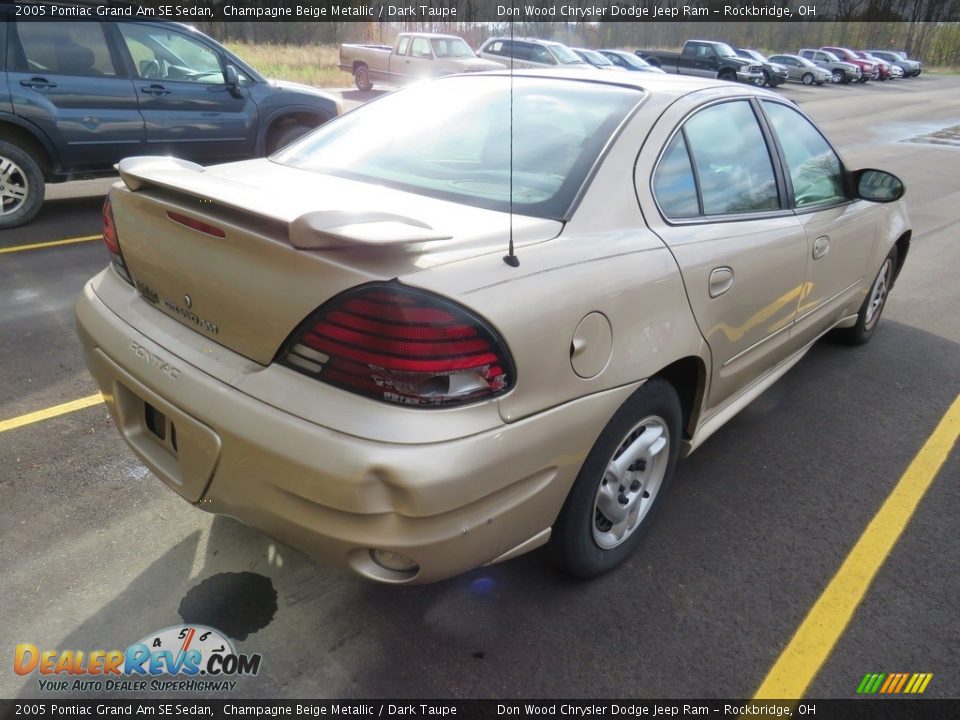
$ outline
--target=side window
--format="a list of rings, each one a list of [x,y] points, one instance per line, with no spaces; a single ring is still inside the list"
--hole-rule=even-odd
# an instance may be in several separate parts
[[[815,127],[802,115],[789,107],[775,102],[763,101],[763,107],[777,136],[784,154],[793,187],[793,199],[797,208],[841,202],[846,199],[843,180],[842,165],[836,153]]]
[[[428,41],[424,38],[420,37],[413,38],[411,56],[419,58],[428,58],[432,57]]]
[[[406,55],[409,45],[410,40],[409,36],[405,36],[401,38],[399,43],[397,47],[397,54],[402,55]]]
[[[749,102],[742,100],[715,105],[701,111],[688,120],[684,126],[699,184],[704,214],[711,215],[754,212],[779,208],[778,192],[772,163],[766,143]]]
[[[116,70],[100,22],[19,22],[14,25],[21,52],[12,52],[14,69],[26,72],[87,76],[116,76]]]
[[[547,64],[556,64],[556,61],[547,49],[541,46],[533,46],[531,54],[531,61]]]
[[[695,217],[700,214],[694,177],[682,132],[677,132],[671,140],[661,158],[653,178],[653,192],[658,204],[665,216],[672,218],[686,218]]]
[[[533,58],[533,46],[528,43],[522,42],[514,42],[512,46],[511,54],[514,59],[524,61],[531,61]]]
[[[116,24],[132,57],[138,78],[194,82],[208,84],[221,84],[225,82],[218,55],[205,45],[182,34],[159,27],[122,23]]]

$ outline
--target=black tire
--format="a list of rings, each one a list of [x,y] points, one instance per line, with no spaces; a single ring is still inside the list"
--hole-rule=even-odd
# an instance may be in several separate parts
[[[43,202],[45,191],[43,172],[37,160],[29,153],[17,145],[4,141],[0,141],[0,229],[13,228],[30,222],[39,212]]]
[[[838,83],[849,82],[843,70],[839,69],[834,69],[832,72],[832,83]]]
[[[856,346],[866,344],[872,337],[878,324],[888,296],[893,284],[896,272],[898,255],[897,248],[893,247],[872,281],[864,301],[859,310],[856,323],[853,327],[837,330],[837,337],[847,344]],[[879,304],[875,304],[879,294]],[[879,287],[882,281],[883,288]]]
[[[373,88],[373,84],[368,66],[361,64],[356,67],[354,71],[354,79],[357,88],[362,91],[368,91]]]
[[[801,80],[804,85],[810,85],[814,83],[815,79],[814,74],[807,72],[802,76]]]
[[[737,79],[735,73],[729,70],[725,70],[718,74],[718,79],[728,81],[735,82]]]
[[[278,130],[271,139],[267,149],[267,153],[271,154],[295,141],[312,130],[312,127],[299,123],[293,123]]]
[[[601,433],[587,457],[554,525],[548,547],[551,561],[562,572],[581,579],[593,578],[612,569],[628,558],[637,548],[649,526],[673,475],[680,449],[682,417],[677,390],[666,380],[655,378],[645,383],[619,408]],[[610,501],[624,506],[622,512],[631,516],[636,509],[635,523],[614,546],[602,547],[597,536],[606,539],[608,533],[615,533],[617,525],[603,513],[601,495],[619,494],[618,501]],[[630,448],[640,449],[645,434],[652,432],[655,439],[646,443],[655,448],[665,433],[666,443],[649,455],[623,455]],[[633,461],[617,479],[610,469],[617,458],[628,459]],[[616,487],[610,481],[623,483],[630,479],[633,484]],[[650,500],[645,508],[643,500]],[[631,497],[624,503],[627,493]]]
[[[761,71],[763,76],[762,81],[757,81],[757,85],[761,87],[775,87],[776,83],[772,81],[770,74],[765,70]]]

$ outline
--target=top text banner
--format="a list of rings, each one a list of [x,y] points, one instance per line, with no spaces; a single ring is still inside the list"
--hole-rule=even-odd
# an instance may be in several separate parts
[[[960,3],[938,3],[931,0],[880,0],[868,3],[852,3],[841,0],[584,0],[531,0],[525,3],[514,0],[338,0],[141,0],[137,2],[111,2],[14,2],[16,14],[24,19],[49,20],[148,19],[190,21],[393,22],[412,23],[479,22],[742,22],[746,21],[849,22],[960,22]]]

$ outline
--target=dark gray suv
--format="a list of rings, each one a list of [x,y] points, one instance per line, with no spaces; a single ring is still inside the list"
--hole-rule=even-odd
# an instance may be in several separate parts
[[[203,165],[266,155],[340,113],[336,98],[309,87],[268,80],[209,37],[183,24],[151,21],[116,22],[19,20],[12,5],[0,5],[0,229],[22,225],[37,215],[43,201],[44,183],[109,175],[120,158],[137,155],[174,155]]]

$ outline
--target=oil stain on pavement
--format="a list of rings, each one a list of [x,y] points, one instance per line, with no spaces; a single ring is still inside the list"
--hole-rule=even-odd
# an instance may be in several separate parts
[[[179,614],[185,623],[211,626],[238,640],[244,640],[250,635],[264,628],[272,621],[277,610],[277,593],[270,578],[250,572],[219,573],[204,580],[189,590],[180,603]]]

